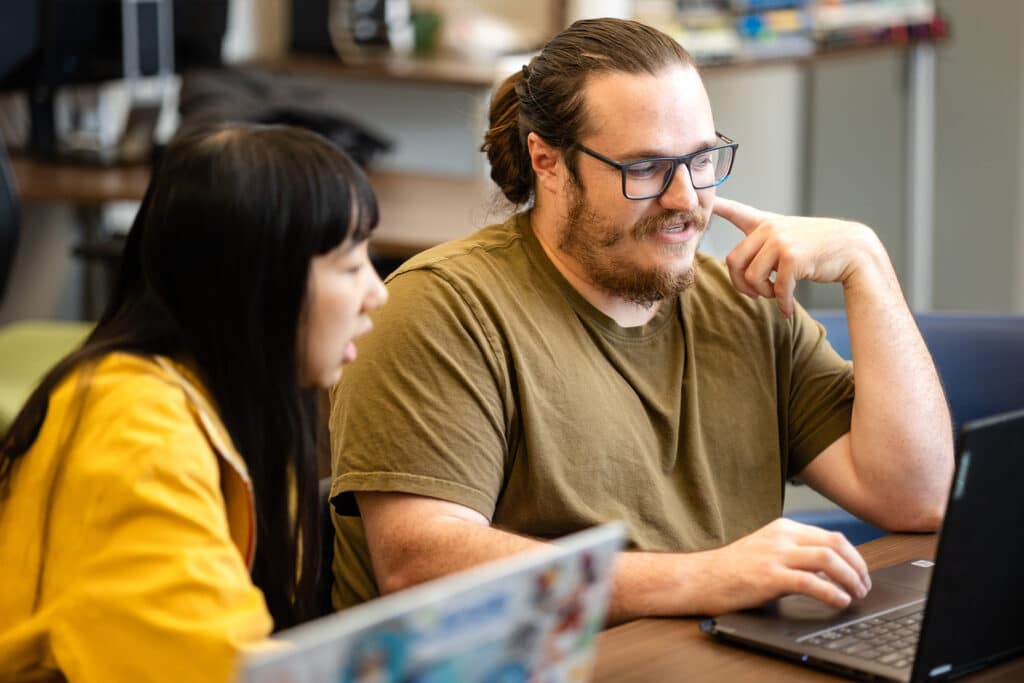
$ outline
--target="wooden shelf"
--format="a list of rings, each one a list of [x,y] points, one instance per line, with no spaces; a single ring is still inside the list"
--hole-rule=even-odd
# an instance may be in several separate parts
[[[81,206],[94,206],[108,202],[122,200],[138,200],[143,197],[150,178],[150,167],[146,164],[107,167],[67,162],[52,162],[15,154],[11,160],[15,181],[20,199],[23,203],[44,202],[65,202]]]
[[[248,65],[279,75],[350,79],[354,80],[431,85],[477,89],[489,88],[508,75],[507,62],[474,62],[452,55],[429,57],[411,57],[389,56],[357,62],[345,62],[328,55],[290,55],[280,60],[253,62]],[[723,61],[711,61],[698,63],[702,72],[789,64],[800,65],[822,60],[840,59],[910,48],[922,40],[903,43],[831,46],[819,46],[811,55],[757,58],[739,57]],[[942,43],[942,39],[923,42]]]
[[[375,255],[397,258],[405,258],[439,243],[463,236],[488,223],[503,220],[513,208],[500,197],[492,183],[484,177],[458,177],[386,172],[370,172],[370,179],[378,198],[381,221],[371,237],[371,247]],[[122,200],[141,200],[149,183],[150,167],[145,165],[103,167],[61,162],[51,162],[21,155],[13,155],[12,165],[20,199],[24,203],[64,203],[80,207],[94,207],[106,202]]]
[[[290,55],[281,60],[251,63],[250,66],[261,68],[278,75],[293,76],[311,76],[360,80],[461,87],[475,89],[489,88],[501,77],[508,75],[500,73],[498,62],[473,62],[450,56],[419,58],[392,56],[380,59],[369,59],[359,62],[344,62],[335,57],[314,55]]]

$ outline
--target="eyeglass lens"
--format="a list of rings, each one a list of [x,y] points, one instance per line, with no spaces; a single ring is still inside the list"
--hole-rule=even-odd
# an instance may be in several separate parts
[[[677,162],[672,159],[659,159],[657,160],[643,160],[627,165],[623,168],[626,194],[631,197],[647,197],[659,195],[668,185]],[[721,147],[693,156],[687,164],[694,189],[703,189],[716,185],[729,173],[733,151],[731,147]]]

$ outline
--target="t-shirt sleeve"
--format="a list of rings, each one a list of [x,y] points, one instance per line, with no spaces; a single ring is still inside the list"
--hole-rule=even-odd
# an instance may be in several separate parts
[[[787,412],[790,457],[787,477],[797,476],[813,459],[839,438],[849,432],[852,416],[854,389],[852,364],[839,356],[827,341],[824,328],[812,319],[799,304],[790,322],[791,349],[789,371],[786,375],[789,385]]]
[[[72,585],[64,586],[64,596],[49,608],[56,610],[51,640],[55,659],[69,681],[151,680],[156,681],[230,681],[241,653],[255,646],[268,635],[272,625],[261,591],[253,584],[241,554],[231,540],[219,479],[218,459],[184,405],[170,406],[158,397],[133,403],[117,417],[109,403],[110,423],[98,427],[102,414],[91,415],[88,438],[75,452],[114,455],[121,466],[114,471],[86,465],[75,468],[75,486],[94,487],[91,504],[82,511],[82,537],[65,541],[64,551],[81,553]]]
[[[364,491],[397,492],[438,498],[468,507],[491,519],[502,485],[508,448],[509,409],[508,380],[500,342],[481,305],[463,285],[432,269],[403,272],[388,282],[392,301],[374,316],[374,331],[359,344],[359,359],[347,368],[332,394],[331,436],[334,479],[331,495],[339,514],[358,514],[351,494]]]

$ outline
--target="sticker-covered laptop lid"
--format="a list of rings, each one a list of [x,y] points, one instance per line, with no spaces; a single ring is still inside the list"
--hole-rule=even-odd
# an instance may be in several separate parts
[[[625,539],[622,525],[608,524],[568,536],[545,547],[483,565],[385,597],[277,634],[275,639],[286,643],[281,650],[253,655],[244,661],[239,679],[244,683],[377,683],[418,682],[512,683],[532,680],[582,682],[589,678],[596,635],[603,626],[610,595],[612,564]]]

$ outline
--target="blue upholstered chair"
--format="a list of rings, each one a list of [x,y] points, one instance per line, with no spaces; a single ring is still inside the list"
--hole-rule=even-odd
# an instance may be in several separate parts
[[[1024,316],[1001,314],[957,312],[916,313],[915,318],[938,370],[950,405],[954,429],[958,431],[964,422],[1024,407]],[[823,326],[834,349],[845,358],[851,358],[850,343],[845,313],[841,311],[812,312],[813,317]]]
[[[954,430],[958,430],[967,421],[1024,407],[1024,316],[999,314],[956,312],[916,313],[915,318],[941,378],[951,409]],[[800,521],[844,532],[853,543],[861,543],[884,534],[843,510],[830,509],[791,513],[787,516]],[[828,339],[835,350],[846,359],[851,357],[850,343],[845,311],[811,311],[812,316],[825,328]]]

